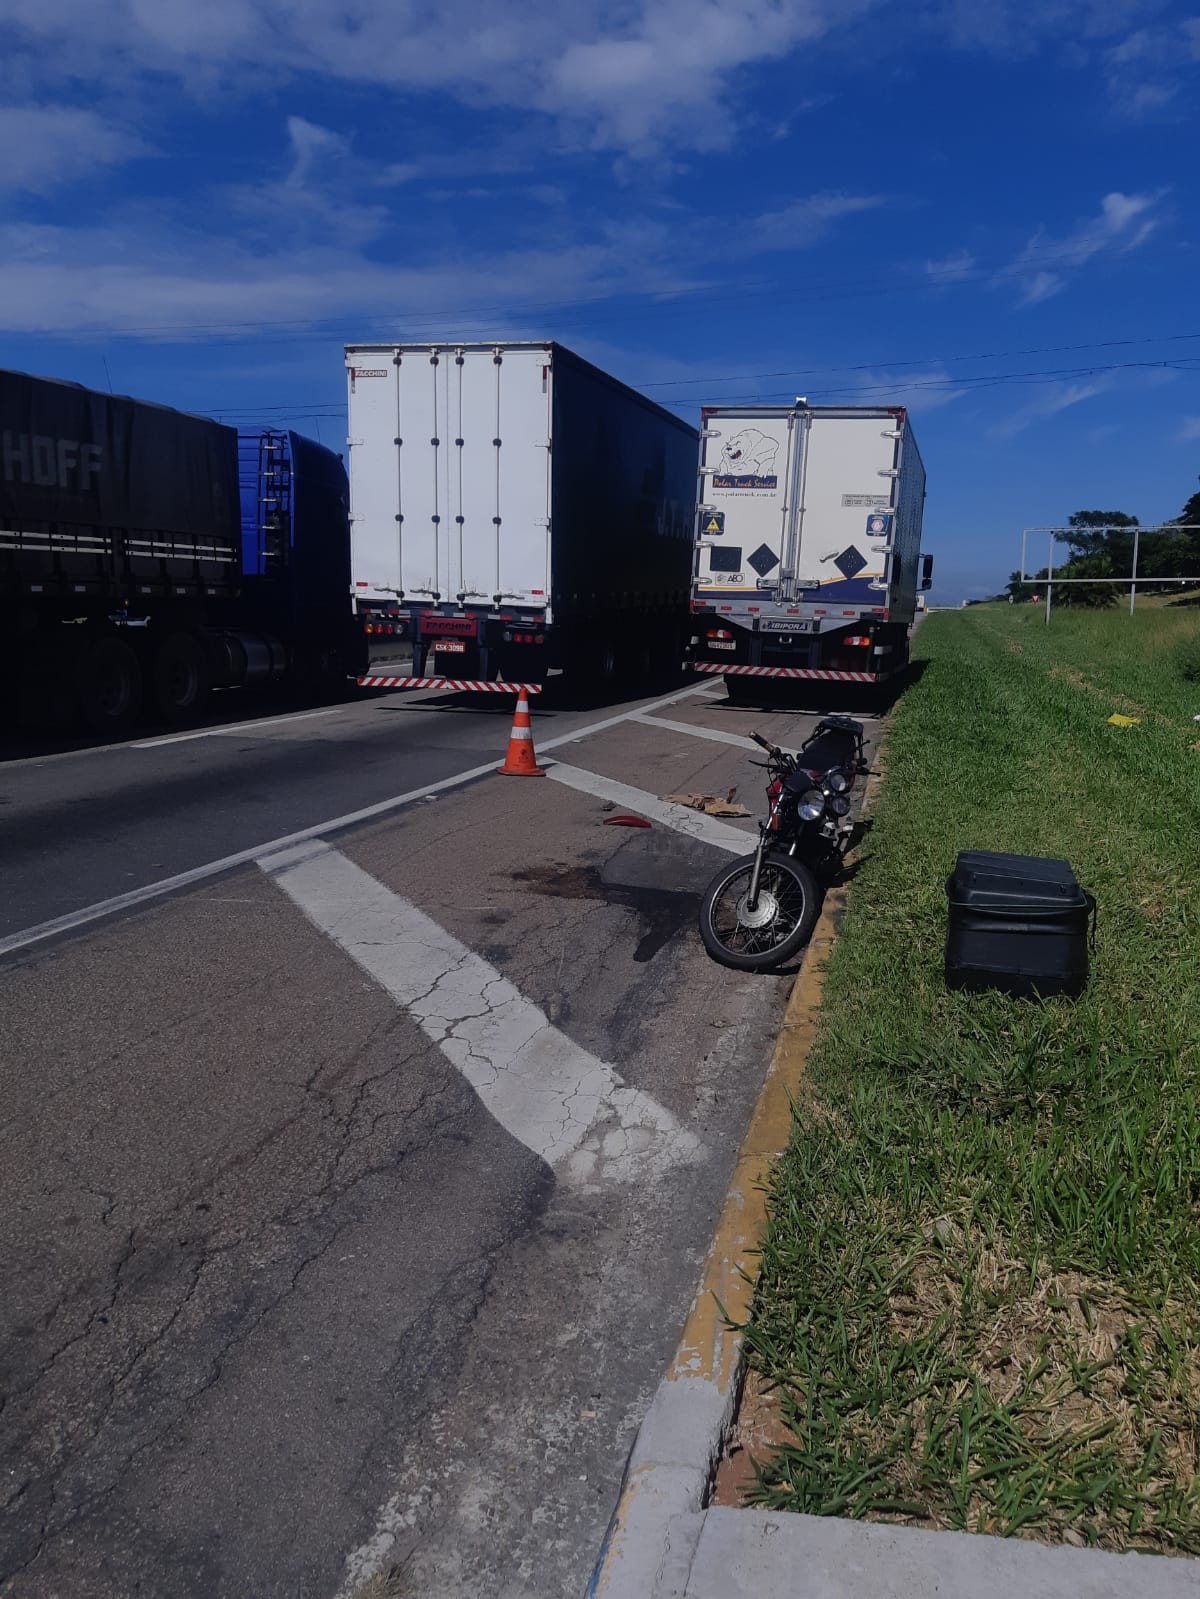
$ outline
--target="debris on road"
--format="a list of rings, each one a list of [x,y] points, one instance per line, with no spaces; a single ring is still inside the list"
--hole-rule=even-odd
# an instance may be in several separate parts
[[[736,790],[731,790],[729,796],[724,800],[712,795],[687,793],[681,794],[670,794],[663,796],[666,802],[679,804],[713,817],[750,817],[751,811],[731,799]]]

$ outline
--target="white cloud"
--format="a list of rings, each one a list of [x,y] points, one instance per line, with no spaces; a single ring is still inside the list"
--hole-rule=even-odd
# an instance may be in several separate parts
[[[1187,442],[1200,440],[1200,416],[1184,418],[1177,435],[1177,439],[1181,442]]]
[[[374,257],[368,248],[374,225],[370,212],[315,191],[286,191],[275,211],[268,208],[273,186],[230,191],[223,197],[237,232],[224,234],[208,225],[206,213],[189,220],[182,213],[135,207],[94,228],[0,223],[0,327],[13,333],[81,334],[100,331],[149,337],[215,337],[227,326],[235,337],[263,336],[274,322],[300,324],[334,316],[347,327],[408,319],[411,337],[423,313],[438,315],[437,336],[510,330],[544,318],[539,305],[598,300],[618,294],[670,295],[689,285],[678,264],[674,231],[664,226],[633,221],[602,227],[581,240],[579,226],[563,224],[537,245],[467,253],[453,246],[421,256]]]
[[[361,198],[408,179],[395,165],[361,160],[345,135],[293,114],[286,121],[289,155],[280,175],[217,190],[210,205],[126,205],[103,226],[0,225],[0,328],[13,332],[143,334],[151,338],[208,334],[226,324],[247,338],[263,323],[314,321],[335,314],[352,317],[415,316],[430,308],[461,308],[443,319],[438,335],[479,326],[478,306],[488,307],[485,334],[536,318],[539,295],[551,304],[600,301],[623,293],[667,299],[700,287],[694,268],[680,266],[677,227],[669,217],[631,215],[586,226],[564,214],[565,192],[552,185],[526,185],[526,194],[542,208],[530,216],[528,247],[515,226],[505,249],[468,248],[431,235],[410,245],[399,258],[380,241],[397,220],[387,207]],[[745,259],[767,251],[796,251],[822,240],[840,220],[879,207],[882,197],[823,193],[795,199],[779,210],[749,217],[725,253]],[[227,217],[225,233],[197,219],[201,214]],[[689,213],[689,227],[704,225]]]
[[[350,156],[350,140],[337,132],[313,123],[302,117],[294,115],[287,118],[287,130],[292,152],[292,165],[286,180],[288,186],[295,189],[305,187],[318,170],[330,160],[340,164]]]
[[[1055,383],[1006,419],[994,425],[989,431],[991,437],[998,439],[1010,439],[1036,424],[1112,389],[1115,381],[1113,375],[1102,375],[1098,377],[1072,382]]]
[[[549,65],[540,99],[541,107],[569,119],[582,118],[592,124],[594,143],[643,150],[664,133],[684,133],[688,142],[701,147],[729,144],[733,130],[726,93],[732,74],[752,63],[778,60],[825,35],[836,21],[844,25],[866,10],[871,0],[847,0],[835,7],[826,0],[644,0],[631,19],[621,20],[622,7],[596,7],[609,13],[597,37],[571,41]]]
[[[585,144],[654,154],[665,140],[699,147],[728,144],[738,123],[732,100],[739,71],[761,61],[775,62],[859,16],[879,0],[557,0],[507,0],[502,9],[489,0],[213,0],[200,7],[192,0],[0,0],[0,33],[7,43],[10,73],[18,64],[61,82],[149,73],[171,73],[197,92],[259,89],[262,83],[302,73],[400,89],[443,89],[469,102],[547,112]]]
[[[965,281],[973,275],[976,265],[976,258],[965,248],[941,258],[926,262],[926,270],[930,278],[936,285],[943,286]]]
[[[1141,120],[1164,111],[1178,99],[1182,83],[1182,70],[1190,63],[1200,61],[1200,18],[1192,17],[1157,26],[1138,28],[1106,52],[1110,94],[1116,109],[1131,120]]]
[[[0,84],[42,87],[101,83],[131,101],[147,75],[172,77],[185,92],[203,97],[277,92],[290,78],[317,78],[397,90],[442,91],[472,107],[493,106],[547,114],[569,142],[663,159],[671,146],[714,147],[731,144],[742,125],[744,74],[756,64],[792,61],[799,109],[820,104],[823,86],[811,53],[825,39],[886,8],[883,0],[555,0],[373,0],[131,0],[0,0]],[[1066,43],[1095,57],[1109,52],[1114,70],[1150,67],[1166,51],[1200,53],[1196,18],[1161,27],[1143,26],[1155,0],[1008,0],[920,0],[900,22],[907,33],[933,31],[951,47],[1021,56],[1047,43]],[[1129,105],[1148,108],[1159,90],[1150,81],[1129,90]],[[786,137],[791,118],[775,125],[775,136]]]
[[[0,190],[42,192],[78,179],[102,167],[115,164],[145,151],[142,142],[88,110],[59,105],[0,106],[0,148],[5,152],[0,167]]]
[[[1115,191],[1104,196],[1098,215],[1077,224],[1069,233],[1057,239],[1040,227],[1010,266],[1003,269],[993,280],[998,284],[1014,283],[1020,288],[1019,304],[1034,305],[1061,291],[1071,270],[1078,270],[1103,252],[1127,253],[1143,245],[1160,224],[1159,212],[1165,191],[1129,195]]]
[[[1178,92],[1178,85],[1170,83],[1144,82],[1125,85],[1119,83],[1116,87],[1118,108],[1126,115],[1134,120],[1163,109],[1175,99]]]
[[[848,383],[836,378],[828,389],[810,380],[809,397],[817,403],[842,403],[874,406],[903,405],[913,412],[936,410],[961,398],[968,390],[954,384],[945,368],[932,369],[898,374],[885,370],[857,373]]]
[[[1019,303],[1024,306],[1032,305],[1052,297],[1065,287],[1067,281],[1061,275],[1043,270],[1035,273],[1025,282]]]
[[[828,235],[836,222],[844,218],[876,209],[885,203],[883,196],[821,193],[791,201],[777,210],[761,213],[733,246],[734,253],[753,254],[763,251],[788,251],[810,246]]]
[[[1151,8],[1147,0],[1042,0],[1034,7],[1025,0],[935,0],[924,9],[925,22],[960,47],[984,49],[1005,56],[1032,54],[1045,39],[1063,38],[1074,42],[1106,39],[1131,27]]]

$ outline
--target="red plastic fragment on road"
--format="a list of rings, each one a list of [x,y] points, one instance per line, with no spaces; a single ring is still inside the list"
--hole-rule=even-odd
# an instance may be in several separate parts
[[[643,818],[630,815],[618,815],[606,818],[603,825],[610,825],[640,828],[648,828],[652,826],[651,822]]]

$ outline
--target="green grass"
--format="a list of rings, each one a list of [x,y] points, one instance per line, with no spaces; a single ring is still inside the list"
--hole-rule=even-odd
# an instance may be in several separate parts
[[[1048,631],[1033,607],[998,607],[931,617],[916,638],[925,671],[897,706],[886,749],[886,776],[827,981],[823,1024],[789,1150],[778,1169],[748,1345],[752,1364],[776,1390],[794,1441],[761,1465],[757,1499],[774,1507],[1165,1552],[1200,1552],[1200,724],[1200,690],[1178,667],[1200,636],[1196,612],[1059,613]],[[1082,1001],[1037,1004],[944,989],[945,877],[963,847],[1067,857],[1101,906],[1092,984]],[[1133,728],[1107,726],[1112,711],[1142,718]]]

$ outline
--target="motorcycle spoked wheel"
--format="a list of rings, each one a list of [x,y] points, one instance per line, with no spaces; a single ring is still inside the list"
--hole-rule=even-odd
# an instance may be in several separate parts
[[[751,971],[768,970],[785,962],[807,942],[819,914],[820,890],[815,875],[806,865],[785,854],[769,854],[764,858],[760,876],[758,902],[753,912],[748,906],[748,894],[755,856],[746,857],[721,868],[701,897],[700,929],[705,948],[714,959],[732,968]]]

